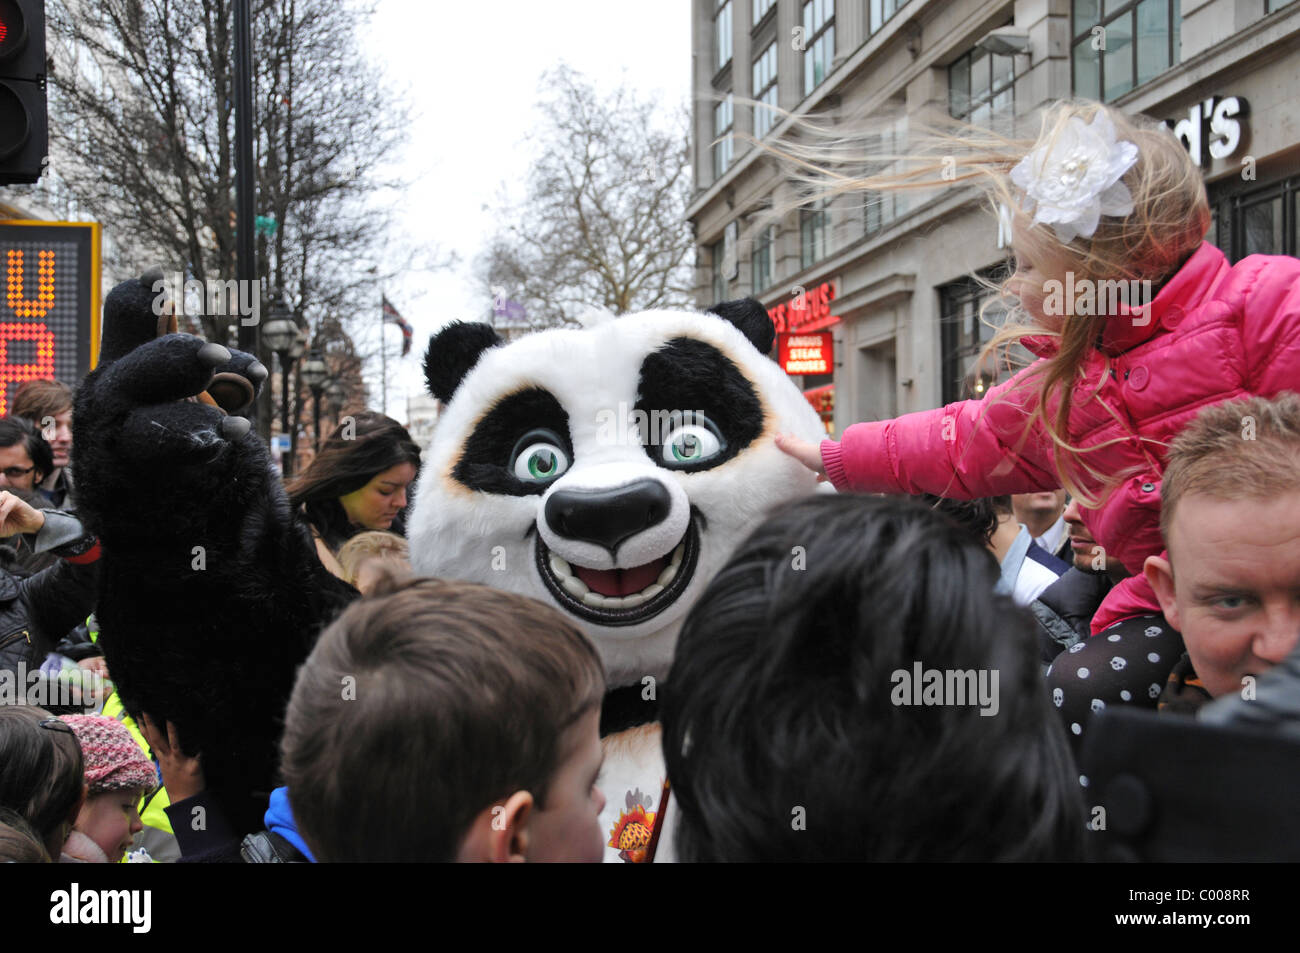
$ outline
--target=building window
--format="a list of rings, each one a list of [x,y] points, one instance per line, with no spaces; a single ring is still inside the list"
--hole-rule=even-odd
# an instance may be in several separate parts
[[[753,0],[752,5],[752,25],[757,26],[776,5],[776,0]]]
[[[942,402],[946,404],[965,399],[980,398],[995,381],[1000,368],[987,366],[976,368],[976,363],[985,346],[1005,319],[1005,311],[991,306],[982,320],[980,312],[985,302],[996,294],[986,283],[1000,283],[1007,275],[1006,265],[984,271],[980,280],[975,277],[964,278],[939,288],[942,360]]]
[[[1265,7],[1265,13],[1266,15],[1276,11],[1294,1],[1295,0],[1266,0]]]
[[[803,4],[802,15],[804,50],[804,96],[808,95],[821,84],[832,67],[835,49],[834,0],[810,0]]]
[[[727,282],[724,265],[725,257],[725,239],[710,246],[711,258],[711,281],[712,303],[716,304],[727,300]]]
[[[869,33],[873,34],[877,32],[906,4],[907,0],[870,0],[869,13]]]
[[[719,71],[732,60],[732,9],[731,0],[715,0],[714,30],[715,72]]]
[[[713,145],[713,171],[715,180],[721,177],[729,167],[732,159],[734,143],[731,137],[734,121],[733,95],[729,91],[721,101],[714,106],[714,135],[715,141]]]
[[[865,202],[865,213],[864,234],[869,237],[875,234],[894,221],[896,217],[896,195],[891,192],[885,193],[868,190],[863,193]]]
[[[767,226],[760,231],[755,239],[751,261],[752,269],[752,294],[758,294],[770,287],[773,282],[772,254],[775,237],[775,226]]]
[[[1140,0],[1125,2],[1109,0],[1072,0],[1072,56],[1073,88],[1076,96],[1108,102],[1153,79],[1180,60],[1181,0]]]
[[[801,251],[801,268],[807,269],[827,256],[830,225],[829,199],[823,199],[814,203],[811,208],[802,209],[800,213]]]
[[[1271,184],[1219,198],[1211,198],[1214,221],[1207,240],[1221,249],[1234,263],[1251,254],[1285,255],[1300,256],[1300,176],[1292,176]]]
[[[966,120],[975,125],[987,125],[994,115],[1010,115],[1014,109],[1014,84],[1015,80],[1014,57],[1007,55],[994,54],[974,49],[949,66],[949,99],[950,113],[954,118]]]
[[[775,124],[777,116],[775,109],[778,103],[777,72],[777,45],[774,40],[752,64],[752,81],[753,97],[756,103],[754,110],[754,133],[757,138],[762,138]]]

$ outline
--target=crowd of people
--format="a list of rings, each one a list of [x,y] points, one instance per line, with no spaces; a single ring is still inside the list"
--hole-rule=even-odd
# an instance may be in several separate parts
[[[1024,323],[1005,329],[1039,358],[979,399],[851,428],[818,446],[781,434],[776,444],[833,484],[759,524],[709,583],[685,620],[659,709],[669,799],[653,838],[658,858],[688,861],[894,860],[1057,861],[1090,858],[1100,792],[1088,774],[1108,736],[1094,730],[1112,710],[1147,711],[1152,719],[1234,720],[1279,737],[1295,737],[1300,681],[1300,259],[1252,257],[1234,265],[1204,239],[1210,216],[1200,175],[1169,132],[1097,104],[1062,103],[1048,112],[1041,136],[1015,153],[958,157],[1014,201],[1016,269],[1004,289]],[[419,475],[420,451],[396,421],[358,413],[327,438],[313,463],[285,489],[312,532],[321,562],[364,594],[326,628],[299,672],[284,720],[280,787],[271,793],[263,832],[233,832],[205,796],[202,757],[183,750],[168,725],[133,719],[110,694],[87,692],[64,704],[0,703],[0,859],[19,861],[597,861],[603,853],[600,714],[607,687],[602,661],[589,639],[560,610],[497,588],[411,576],[402,528],[408,490]],[[0,672],[39,671],[53,684],[112,685],[96,650],[91,586],[95,548],[77,523],[69,389],[53,381],[25,383],[0,427],[0,534],[9,538],[0,579]],[[1042,289],[1069,272],[1074,280],[1148,280],[1153,297],[1109,313],[1056,314]],[[1212,844],[1217,817],[1208,812],[1179,837]],[[1282,713],[1270,722],[1250,710],[1258,697]],[[204,808],[202,830],[185,820]]]

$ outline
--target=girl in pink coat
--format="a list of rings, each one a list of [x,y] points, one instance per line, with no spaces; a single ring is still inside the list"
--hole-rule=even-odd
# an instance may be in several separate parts
[[[1092,622],[1093,635],[1122,619],[1161,611],[1141,572],[1145,558],[1165,550],[1159,528],[1160,489],[1167,442],[1204,406],[1244,395],[1270,396],[1300,388],[1300,259],[1254,255],[1232,266],[1218,249],[1202,241],[1212,220],[1201,174],[1176,139],[1161,125],[1091,102],[1066,102],[1046,110],[1040,136],[1032,143],[997,152],[972,146],[953,158],[964,171],[956,180],[980,180],[1012,210],[1016,271],[1000,289],[1014,316],[990,344],[987,354],[1015,339],[1039,358],[980,399],[847,428],[841,440],[814,445],[783,435],[777,444],[845,491],[945,495],[965,499],[1066,487],[1081,502],[1086,528],[1109,555],[1135,574],[1111,591]]]

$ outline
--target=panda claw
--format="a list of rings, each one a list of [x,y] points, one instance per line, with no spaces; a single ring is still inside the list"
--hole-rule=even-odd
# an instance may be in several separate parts
[[[216,367],[231,360],[232,356],[229,350],[216,342],[208,342],[198,350],[197,355],[199,360],[210,367]]]
[[[239,439],[246,435],[251,429],[250,421],[244,417],[234,416],[227,416],[220,422],[220,433],[223,438],[229,440]]]

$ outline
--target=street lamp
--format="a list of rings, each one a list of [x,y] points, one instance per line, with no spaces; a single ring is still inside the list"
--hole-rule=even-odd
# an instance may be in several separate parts
[[[313,348],[307,359],[303,362],[300,373],[302,379],[312,392],[314,405],[314,417],[315,445],[318,452],[320,445],[320,403],[321,393],[329,373],[329,369],[318,348]]]
[[[280,362],[282,407],[281,424],[282,433],[290,440],[290,447],[282,462],[282,474],[286,479],[292,474],[294,450],[289,420],[290,404],[289,378],[292,364],[298,355],[294,353],[300,341],[299,329],[294,322],[281,293],[277,292],[272,303],[267,323],[262,327],[262,337],[268,348],[276,354]]]
[[[329,403],[330,411],[337,424],[339,415],[347,396],[347,388],[340,380],[335,379],[326,386],[325,393]]]

